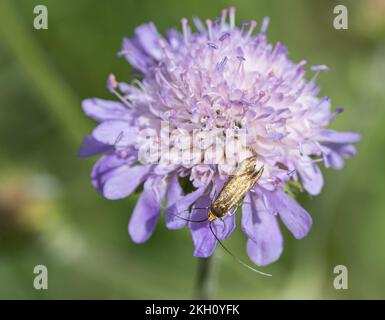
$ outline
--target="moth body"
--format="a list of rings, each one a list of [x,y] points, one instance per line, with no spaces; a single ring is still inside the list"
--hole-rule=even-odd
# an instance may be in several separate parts
[[[244,197],[252,188],[262,175],[264,169],[263,165],[260,169],[256,170],[255,166],[256,166],[257,156],[252,156],[243,161],[234,173],[226,182],[215,200],[211,205],[209,209],[208,218],[209,221],[213,221],[226,215],[233,209],[237,207]]]

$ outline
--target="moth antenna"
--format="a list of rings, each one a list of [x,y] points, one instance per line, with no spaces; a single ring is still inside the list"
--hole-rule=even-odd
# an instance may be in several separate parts
[[[208,218],[207,218],[200,220],[194,220],[188,219],[173,213],[171,213],[172,215],[177,217],[185,221],[199,223],[204,222],[208,220]],[[208,209],[208,207],[204,208],[193,208],[193,210],[196,209]],[[181,212],[187,211],[190,209],[186,209]]]
[[[286,174],[289,176],[292,176],[296,171],[296,169],[294,169]]]
[[[185,221],[191,222],[198,223],[204,222],[208,220],[207,218],[200,220],[193,220],[185,218],[175,214],[171,213],[173,215]]]
[[[254,268],[250,266],[241,260],[236,256],[226,247],[224,245],[221,240],[217,237],[212,228],[212,224],[210,221],[209,226],[211,231],[214,236],[223,249],[234,259],[239,263],[250,270],[259,274],[266,276],[272,276],[271,274],[265,273]]]

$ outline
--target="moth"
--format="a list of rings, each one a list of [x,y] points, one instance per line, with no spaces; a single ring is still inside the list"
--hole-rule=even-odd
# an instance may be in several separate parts
[[[210,229],[215,238],[225,251],[228,253],[236,260],[245,267],[257,273],[268,276],[272,275],[260,271],[250,266],[235,256],[222,242],[215,233],[212,227],[212,222],[218,219],[221,219],[225,216],[234,214],[237,208],[241,203],[245,196],[254,186],[263,174],[264,168],[263,164],[259,169],[256,170],[257,158],[256,156],[252,156],[242,161],[231,177],[227,180],[216,198],[209,207],[203,208],[193,208],[196,209],[209,209],[207,218],[200,220],[191,220],[180,217],[184,220],[198,223],[208,221]]]
[[[231,214],[232,209],[235,212],[237,208],[245,196],[262,176],[264,168],[263,164],[258,170],[255,169],[257,161],[257,156],[251,156],[241,162],[239,166],[234,173],[226,182],[214,202],[210,205],[208,215],[208,221],[212,221],[223,217],[227,214]]]

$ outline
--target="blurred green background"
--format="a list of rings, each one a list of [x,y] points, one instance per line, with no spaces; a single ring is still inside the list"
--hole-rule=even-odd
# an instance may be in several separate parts
[[[314,225],[309,237],[297,242],[285,231],[285,249],[280,261],[262,270],[273,273],[273,278],[261,277],[245,269],[217,247],[216,289],[213,297],[231,299],[313,299],[385,298],[385,72],[385,0],[346,1],[302,0],[241,0],[235,1],[125,0],[103,1],[81,0],[0,0],[0,298],[54,299],[65,298],[187,299],[193,297],[198,260],[192,256],[192,242],[187,230],[169,231],[160,223],[151,239],[143,245],[132,244],[126,226],[137,197],[112,202],[104,199],[90,186],[89,175],[95,159],[77,160],[76,155],[82,137],[90,132],[95,123],[84,116],[80,107],[82,99],[93,96],[111,98],[104,85],[110,71],[128,82],[132,77],[132,71],[124,59],[116,57],[123,36],[131,36],[136,25],[153,20],[161,32],[180,23],[180,17],[216,18],[224,6],[237,5],[237,22],[271,16],[271,24],[267,34],[271,42],[281,41],[288,46],[291,58],[297,61],[305,57],[311,64],[325,64],[331,67],[331,71],[320,76],[321,94],[332,96],[333,107],[344,106],[346,111],[332,124],[334,128],[361,132],[364,140],[358,144],[358,156],[348,161],[344,171],[325,170],[325,186],[321,195],[315,198],[303,196],[298,200],[313,215]],[[49,274],[49,289],[37,291],[33,287],[33,267],[39,264],[47,265]],[[349,271],[349,290],[335,290],[333,286],[333,267],[339,264],[346,265]],[[344,3],[349,9],[349,30],[333,29],[333,7]],[[48,8],[49,30],[33,30],[33,7],[44,3]],[[226,243],[239,257],[246,259],[244,237],[239,227]]]

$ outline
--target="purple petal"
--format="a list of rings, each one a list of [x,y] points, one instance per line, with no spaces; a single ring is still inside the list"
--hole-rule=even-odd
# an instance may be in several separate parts
[[[278,212],[282,220],[285,225],[290,231],[296,239],[300,239],[307,235],[311,228],[312,224],[312,219],[305,209],[304,209],[293,199],[282,190],[277,190],[273,192],[264,191],[264,195],[266,198],[267,209],[268,209],[270,213],[274,214]]]
[[[129,165],[131,164],[130,160],[123,158],[117,156],[116,154],[112,153],[113,154],[108,154],[101,157],[95,164],[92,170],[91,177],[93,186],[101,193],[103,193],[103,187],[105,183],[117,168],[121,167],[119,166]]]
[[[100,122],[108,120],[130,120],[131,116],[128,110],[122,103],[118,102],[112,101],[96,98],[90,98],[92,99],[87,99],[82,102],[82,108],[85,114],[95,120]]]
[[[314,71],[328,71],[331,69],[328,66],[324,65],[313,65],[312,67],[311,65],[311,70]]]
[[[115,93],[115,89],[119,86],[115,75],[111,73],[108,77],[107,80],[107,87],[110,92],[110,93],[114,94]]]
[[[138,134],[136,129],[130,126],[128,122],[119,120],[109,120],[103,122],[96,127],[93,131],[92,136],[98,141],[105,144],[114,145],[126,146],[135,142]]]
[[[137,39],[132,39],[124,38],[123,40],[122,51],[118,55],[123,55],[126,59],[135,69],[139,70],[144,73],[151,67],[155,65],[156,61],[147,54],[143,49]]]
[[[317,139],[320,141],[325,142],[337,143],[348,144],[357,142],[361,140],[361,135],[357,133],[349,132],[340,132],[333,130],[327,129],[323,129],[318,135]]]
[[[344,158],[349,158],[354,156],[357,152],[355,147],[351,144],[328,143],[322,146],[322,149],[325,167],[331,167],[338,170],[342,169],[344,166]]]
[[[302,183],[306,191],[307,191],[312,195],[318,195],[321,191],[324,183],[323,178],[322,172],[316,164],[306,164],[299,167],[298,166],[298,171],[301,176]]]
[[[183,37],[180,32],[176,29],[171,29],[166,32],[168,41],[171,47],[171,48],[176,49],[182,45],[183,45]]]
[[[174,206],[183,196],[183,191],[179,183],[177,174],[174,174],[170,179],[167,192],[167,203],[165,213],[165,219],[167,228],[172,229],[179,229],[187,225],[187,221],[181,219],[175,216],[177,213],[170,208],[177,208]]]
[[[86,136],[83,140],[78,153],[78,157],[83,158],[88,157],[102,153],[103,153],[111,149],[111,146],[97,141],[91,136]]]
[[[124,55],[125,57],[132,66],[137,69],[144,73],[148,72],[148,70],[152,67],[156,65],[157,61],[161,59],[163,55],[163,52],[159,44],[160,35],[159,35],[154,24],[150,23],[151,24],[144,24],[135,29],[136,38],[132,39],[125,38],[123,42],[122,50],[119,55]]]
[[[194,222],[190,222],[189,225],[194,245],[194,257],[208,257],[212,254],[215,249],[217,240],[209,228],[208,221],[200,223]],[[207,195],[198,199],[195,204],[193,208],[193,215],[194,214],[192,218],[198,220],[207,217],[208,209],[194,209],[195,208],[204,208],[210,206],[211,200]]]
[[[247,247],[247,251],[250,258],[257,266],[264,266],[270,264],[277,260],[280,256],[283,250],[283,239],[276,217],[267,210],[266,209],[261,200],[255,200],[253,196],[250,193],[246,195],[242,210],[242,228],[248,238]]]
[[[340,170],[344,167],[344,162],[343,158],[336,152],[332,151],[329,153],[324,155],[324,163],[326,168],[331,167],[335,169]]]
[[[107,199],[114,200],[124,198],[130,195],[143,181],[145,177],[148,173],[150,168],[149,166],[137,166],[133,167],[123,166],[114,171],[113,175],[108,179],[104,185],[103,190],[103,194]]]
[[[329,146],[337,152],[344,158],[349,158],[355,156],[357,152],[356,147],[350,144],[345,144],[347,145],[339,145],[339,148],[335,148],[335,146],[331,145],[327,145]]]
[[[174,216],[175,218],[183,221],[183,220],[175,216],[180,216],[186,218],[186,219],[190,219],[189,208],[195,201],[203,195],[206,189],[206,186],[204,186],[188,194],[179,198],[177,202],[170,206],[167,206],[166,211],[166,215]]]
[[[154,230],[160,215],[162,202],[166,188],[165,180],[160,177],[150,178],[145,182],[143,191],[136,205],[130,220],[128,228],[129,233],[133,241],[137,243],[143,243],[150,237]]]
[[[144,166],[138,166],[130,167],[130,164],[126,163],[126,160],[120,159],[113,155],[108,155],[100,159],[95,165],[92,174],[92,178],[93,184],[100,193],[107,199],[114,200],[124,198],[130,195],[144,180],[149,172],[151,167],[150,165]]]
[[[194,244],[194,256],[199,257],[207,257],[211,255],[215,248],[217,240],[216,237],[220,240],[224,240],[232,233],[236,226],[235,219],[235,215],[226,215],[221,219],[217,219],[212,222],[207,221],[201,222],[189,222],[189,226]],[[200,208],[208,208],[213,200],[208,196],[204,196],[196,201],[192,210],[191,219],[194,220],[201,220],[207,218],[208,214],[208,209],[197,209]]]
[[[216,219],[216,220],[212,222],[212,227],[215,234],[219,240],[224,240],[230,236],[230,235],[234,230],[236,226],[235,214],[231,214],[233,215],[227,215],[222,218],[222,220],[220,219]]]
[[[160,60],[163,55],[162,51],[159,45],[160,36],[154,24],[149,22],[148,24],[144,24],[136,28],[135,31],[136,37],[144,51],[154,58],[156,60]]]

